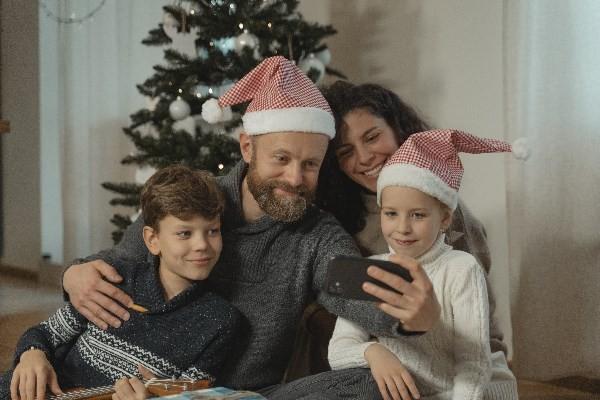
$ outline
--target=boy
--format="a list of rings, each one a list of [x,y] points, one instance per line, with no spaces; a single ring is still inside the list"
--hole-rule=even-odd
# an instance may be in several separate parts
[[[119,378],[139,376],[139,365],[159,377],[214,380],[224,362],[241,318],[240,312],[219,296],[209,291],[204,282],[219,258],[222,247],[220,220],[224,207],[224,198],[212,177],[207,173],[176,165],[159,170],[146,183],[141,194],[141,207],[144,220],[143,239],[151,255],[145,263],[128,263],[115,259],[115,265],[124,279],[119,287],[129,294],[138,306],[129,319],[119,328],[100,329],[90,323],[69,303],[59,310],[47,320],[25,332],[18,343],[15,355],[15,368],[0,378],[0,398],[7,398],[9,391],[13,399],[43,399],[47,385],[54,394],[60,393],[62,389],[111,385]]]
[[[431,281],[442,308],[440,322],[424,335],[406,338],[379,337],[373,340],[363,328],[339,317],[329,347],[329,361],[333,369],[369,367],[385,400],[392,398],[407,400],[412,398],[469,400],[490,399],[517,399],[515,378],[504,363],[496,362],[495,358],[504,357],[502,352],[490,354],[487,292],[484,273],[474,257],[467,253],[455,250],[444,242],[444,232],[450,225],[458,198],[458,190],[463,171],[457,152],[482,153],[511,151],[511,146],[501,141],[478,138],[467,133],[451,130],[433,130],[414,134],[408,138],[385,164],[377,180],[377,199],[380,206],[381,230],[391,252],[373,257],[387,260],[392,253],[419,260]]]

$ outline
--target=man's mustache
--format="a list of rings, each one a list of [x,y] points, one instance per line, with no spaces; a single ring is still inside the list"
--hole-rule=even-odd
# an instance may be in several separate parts
[[[293,186],[287,182],[283,181],[275,180],[267,183],[269,188],[272,190],[278,188],[290,193],[296,194],[302,197],[306,197],[307,193],[309,193],[309,188],[305,185]]]

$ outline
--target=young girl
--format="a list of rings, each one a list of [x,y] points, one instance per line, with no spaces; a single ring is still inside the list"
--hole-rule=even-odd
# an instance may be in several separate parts
[[[445,244],[445,232],[451,224],[453,211],[457,208],[459,186],[463,170],[457,152],[482,153],[511,151],[510,145],[496,140],[478,138],[463,132],[448,130],[433,130],[414,134],[405,141],[384,166],[377,179],[377,201],[380,206],[381,230],[391,252],[372,257],[387,260],[393,254],[418,259],[429,276],[441,306],[440,322],[424,335],[401,338],[381,337],[372,340],[366,331],[349,321],[338,318],[329,349],[329,362],[333,369],[370,367],[384,399],[390,398],[407,400],[413,398],[470,400],[481,399],[517,399],[515,378],[503,363],[493,363],[489,343],[489,310],[484,272],[474,257]],[[493,357],[504,357],[502,352],[496,352]]]

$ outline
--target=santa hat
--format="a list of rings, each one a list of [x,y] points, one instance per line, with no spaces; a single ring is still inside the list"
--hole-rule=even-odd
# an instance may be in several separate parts
[[[250,102],[242,119],[245,132],[250,135],[257,135],[276,132],[308,132],[326,134],[331,140],[335,135],[335,124],[332,112],[327,102],[319,90],[309,78],[292,62],[281,56],[274,56],[264,60],[217,100],[212,98],[203,104],[202,116],[207,122],[212,123],[228,120],[231,116],[230,106],[249,101]]]
[[[458,191],[463,173],[463,166],[457,153],[461,152],[475,154],[501,152],[513,152],[517,159],[527,159],[529,152],[526,145],[521,138],[512,145],[499,140],[480,138],[465,132],[454,130],[431,130],[411,135],[390,158],[386,163],[379,175],[377,183],[377,201],[381,206],[381,193],[386,186],[401,186],[410,187],[421,191],[439,200],[453,210],[457,207]]]

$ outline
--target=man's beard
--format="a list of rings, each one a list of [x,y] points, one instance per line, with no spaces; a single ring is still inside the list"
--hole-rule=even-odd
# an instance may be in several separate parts
[[[249,168],[246,177],[248,188],[262,210],[276,220],[284,222],[295,222],[301,218],[315,197],[315,193],[309,189],[306,185],[300,185],[295,187],[284,181],[272,179],[263,180],[258,174],[256,169],[254,159],[249,163]],[[287,192],[296,194],[298,196],[279,196],[274,193],[275,188],[281,189]]]

